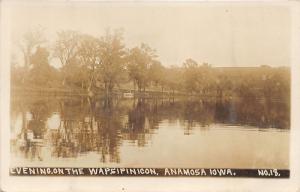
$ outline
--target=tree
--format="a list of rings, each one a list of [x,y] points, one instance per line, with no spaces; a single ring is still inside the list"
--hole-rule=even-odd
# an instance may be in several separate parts
[[[175,90],[180,90],[182,85],[182,80],[183,72],[181,68],[173,66],[170,66],[172,67],[166,69],[165,76],[166,85],[172,92],[174,97]]]
[[[28,73],[31,66],[31,62],[30,59],[37,47],[44,43],[45,41],[44,32],[44,28],[40,26],[39,26],[34,29],[25,33],[22,37],[21,41],[19,43],[19,47],[20,47],[23,54],[24,60],[24,72],[22,82],[24,83]]]
[[[184,78],[186,91],[191,92],[193,92],[197,94],[202,94],[206,95],[210,93],[214,88],[215,80],[212,68],[211,67],[208,63],[204,63],[200,65],[195,61],[191,59],[187,59],[184,63]]]
[[[79,41],[77,54],[83,69],[85,69],[86,72],[87,70],[88,82],[88,90],[91,91],[92,87],[93,87],[96,80],[96,71],[99,67],[100,63],[100,40],[90,35],[83,34],[79,36]]]
[[[149,79],[157,86],[161,86],[161,88],[162,92],[163,92],[166,85],[166,78],[165,74],[166,70],[162,64],[158,61],[153,61],[151,65],[150,66],[148,76],[149,74]]]
[[[57,39],[55,43],[54,50],[54,57],[57,57],[60,61],[62,65],[62,68],[74,61],[77,53],[78,40],[79,34],[78,32],[70,30],[66,30],[68,31],[61,31],[57,33]],[[63,70],[62,69],[63,77],[63,81],[62,83],[64,86],[66,77],[66,72]]]
[[[80,59],[73,59],[69,64],[65,65],[62,69],[63,72],[64,70],[64,75],[65,83],[70,86],[74,88],[74,87],[76,88],[81,87],[82,89],[87,88],[88,88],[89,77],[88,76],[88,71],[87,67],[81,64],[79,60]]]
[[[29,81],[30,79],[31,84],[41,86],[48,86],[52,83],[51,82],[57,79],[57,71],[51,66],[50,66],[48,61],[49,53],[47,49],[43,47],[38,47],[37,46],[36,51],[30,58],[30,62],[31,60],[32,67],[29,72],[30,76]]]
[[[11,56],[10,65],[11,78],[11,82],[13,85],[17,85],[21,86],[23,82],[22,81],[24,77],[25,73],[25,67],[23,66],[18,66],[18,61],[17,63],[16,57],[13,53]]]
[[[125,56],[126,52],[125,51],[125,47],[123,43],[123,35],[121,30],[117,30],[112,33],[108,30],[107,29],[105,36],[104,36],[100,38],[99,63],[99,69],[98,76],[97,78],[103,82],[105,90],[107,95],[111,93],[114,87],[124,80],[125,78]]]
[[[140,47],[136,47],[131,49],[129,53],[128,59],[128,63],[127,67],[130,79],[134,82],[134,88],[136,84],[140,93],[143,88],[144,91],[150,80],[149,75],[149,71],[152,64],[158,62],[154,59],[158,56],[155,55],[155,50],[151,49],[147,44],[142,43]]]
[[[191,59],[187,59],[184,63],[183,65],[185,70],[184,73],[184,78],[186,91],[191,92],[198,92],[199,68],[199,64],[195,61]]]

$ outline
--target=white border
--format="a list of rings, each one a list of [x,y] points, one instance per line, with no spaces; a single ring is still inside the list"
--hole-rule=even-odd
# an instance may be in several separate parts
[[[300,104],[300,67],[299,63],[300,59],[300,2],[274,1],[263,1],[267,4],[276,2],[280,5],[284,4],[291,7],[292,19],[292,45],[291,50],[292,90],[291,115],[291,125],[290,165],[291,175],[290,179],[263,179],[241,178],[171,178],[160,177],[158,178],[126,177],[35,177],[9,177],[8,173],[9,161],[9,117],[10,77],[9,54],[4,54],[9,52],[9,39],[10,32],[8,31],[10,22],[9,13],[10,6],[6,0],[1,2],[1,55],[1,77],[1,85],[0,100],[1,114],[0,118],[1,128],[1,167],[0,190],[7,191],[65,191],[99,191],[103,190],[108,191],[200,191],[273,191],[289,191],[293,192],[300,191],[300,147],[299,143],[300,139],[300,120],[299,116]],[[62,3],[69,3],[65,1]]]

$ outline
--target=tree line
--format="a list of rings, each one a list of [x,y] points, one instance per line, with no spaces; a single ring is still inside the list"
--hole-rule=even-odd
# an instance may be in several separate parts
[[[290,69],[287,67],[270,67],[264,64],[259,67],[238,68],[230,67],[213,67],[207,63],[200,63],[190,58],[185,60],[181,66],[164,66],[159,60],[156,51],[148,45],[143,43],[132,48],[127,48],[124,42],[123,31],[119,29],[112,31],[107,29],[104,35],[98,37],[70,30],[64,30],[57,32],[56,40],[51,44],[46,40],[43,28],[38,28],[24,34],[19,42],[19,47],[23,54],[24,64],[20,65],[13,57],[11,64],[11,81],[13,87],[32,88],[65,88],[85,90],[90,93],[102,92],[108,94],[120,89],[134,90],[140,93],[147,91],[158,91],[162,93],[183,93],[189,95],[216,95],[245,96],[249,97],[254,96],[261,96],[281,98],[289,99],[290,85]],[[58,60],[61,68],[55,68],[51,63]]]

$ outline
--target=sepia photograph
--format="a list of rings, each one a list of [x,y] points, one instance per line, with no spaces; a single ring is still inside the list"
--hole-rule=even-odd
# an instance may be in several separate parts
[[[292,88],[293,21],[291,4],[251,3],[157,2],[107,2],[31,1],[27,4],[20,1],[7,2],[7,45],[2,52],[7,54],[9,70],[8,104],[9,108],[7,132],[8,146],[3,146],[8,152],[9,177],[40,176],[85,176],[152,177],[220,177],[289,179],[291,164],[291,131],[296,128],[291,122]]]

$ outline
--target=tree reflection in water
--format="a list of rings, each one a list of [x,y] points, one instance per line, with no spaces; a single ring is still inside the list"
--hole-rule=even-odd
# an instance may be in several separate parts
[[[141,147],[147,146],[152,137],[159,128],[162,121],[166,121],[170,123],[178,122],[183,129],[183,134],[188,135],[193,134],[193,130],[198,128],[202,130],[209,129],[210,125],[216,123],[236,125],[249,125],[261,128],[268,128],[289,129],[290,123],[289,102],[277,101],[270,99],[245,98],[211,99],[189,99],[185,98],[167,99],[137,99],[87,98],[84,97],[80,98],[56,98],[36,99],[32,98],[22,99],[13,98],[11,111],[12,121],[12,126],[11,130],[17,136],[11,139],[15,150],[29,160],[43,160],[43,154],[41,150],[49,145],[52,152],[46,151],[46,153],[51,153],[52,158],[77,158],[88,153],[95,153],[99,154],[99,160],[104,163],[117,163],[121,162],[120,151],[120,147],[125,141],[129,141],[130,145]],[[18,118],[22,125],[19,131],[15,126]]]

